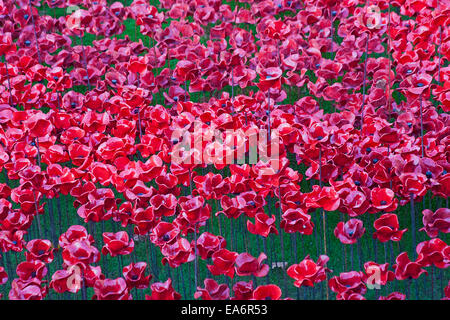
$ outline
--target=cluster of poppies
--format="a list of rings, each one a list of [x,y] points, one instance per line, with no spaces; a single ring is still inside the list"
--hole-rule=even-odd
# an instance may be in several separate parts
[[[335,299],[344,300],[373,298],[384,300],[413,298],[450,299],[450,246],[445,242],[450,231],[450,116],[450,7],[439,1],[411,0],[255,0],[243,1],[201,0],[125,1],[112,3],[105,0],[0,0],[0,168],[3,172],[0,193],[0,299],[72,299],[80,294],[82,299]],[[251,150],[273,155],[250,161]],[[254,145],[252,138],[264,130],[267,136]]]

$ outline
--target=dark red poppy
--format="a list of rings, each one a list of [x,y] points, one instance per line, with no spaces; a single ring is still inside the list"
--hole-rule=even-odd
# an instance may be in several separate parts
[[[392,271],[388,270],[389,264],[387,263],[383,264],[379,264],[373,261],[369,261],[364,264],[364,271],[365,273],[363,279],[367,284],[373,287],[377,287],[379,290],[379,286],[383,285],[383,286],[387,284],[387,282],[395,280],[395,276]]]
[[[181,295],[175,291],[173,287],[172,286],[172,280],[169,278],[166,282],[162,283],[160,282],[154,283],[151,285],[151,289],[152,293],[150,296],[148,295],[145,296],[146,300],[179,300],[181,299]]]
[[[326,280],[326,273],[332,271],[326,267],[329,257],[325,255],[321,255],[316,263],[307,255],[304,260],[303,260],[298,264],[291,265],[287,270],[288,275],[295,280],[294,284],[296,287],[307,286],[313,287],[315,283],[317,283]]]
[[[268,237],[270,233],[271,234],[278,234],[278,230],[276,227],[275,222],[276,220],[274,214],[270,217],[264,213],[257,213],[255,216],[255,223],[250,222],[252,221],[247,221],[247,228],[250,233],[260,235],[264,237]]]
[[[204,288],[198,287],[194,295],[194,299],[202,298],[202,300],[228,300],[230,296],[229,293],[229,287],[225,284],[219,284],[214,280],[208,278],[204,280]]]
[[[127,232],[123,231],[120,231],[116,233],[111,233],[109,232],[103,233],[103,239],[105,244],[102,249],[102,254],[109,254],[113,257],[119,255],[128,255],[133,251],[134,247],[134,240],[130,238]]]
[[[48,240],[34,239],[27,243],[26,247],[27,251],[25,254],[27,261],[39,260],[45,263],[49,263],[53,261],[54,255],[54,250],[50,241]]]
[[[119,278],[115,279],[111,279],[97,280],[94,286],[94,294],[92,298],[94,300],[131,300],[132,298],[128,290],[126,282],[123,278]]]
[[[445,242],[438,238],[437,238],[419,243],[416,248],[416,251],[418,255],[417,263],[424,267],[432,265],[444,269],[450,267],[450,248]]]
[[[46,296],[48,291],[46,286],[42,286],[40,280],[36,278],[24,281],[20,279],[14,279],[11,284],[11,289],[9,293],[9,300],[43,300]]]
[[[90,241],[85,239],[86,240],[78,240],[74,241],[68,245],[65,246],[62,252],[62,257],[65,264],[70,265],[74,265],[78,263],[84,264],[85,266],[89,264],[98,262],[100,258],[100,254],[97,248],[91,245]]]
[[[256,288],[253,292],[253,300],[279,300],[281,297],[282,293],[281,289],[278,286],[271,284],[267,285],[262,285]]]
[[[208,265],[207,267],[210,272],[215,276],[223,274],[233,278],[235,272],[234,265],[238,256],[238,253],[229,251],[229,250],[223,248],[218,250],[212,254],[213,265]]]
[[[334,234],[342,243],[347,244],[353,244],[357,242],[361,238],[365,231],[362,220],[357,219],[351,219],[346,222],[339,222],[334,230]]]
[[[123,268],[123,275],[126,281],[127,285],[129,289],[133,288],[142,289],[148,288],[150,280],[153,279],[151,275],[146,276],[145,273],[146,273],[147,265],[145,262],[136,262],[138,263],[133,263]]]
[[[397,208],[398,200],[394,198],[395,194],[394,193],[391,189],[385,188],[377,188],[377,187],[371,190],[371,198],[372,206],[376,209],[381,211],[382,210],[385,212],[393,212]]]
[[[428,274],[428,272],[424,269],[422,267],[418,262],[412,262],[409,258],[407,252],[402,252],[396,259],[396,263],[393,267],[395,271],[395,276],[397,280],[413,279],[417,279],[422,273]]]
[[[367,289],[363,281],[364,275],[362,272],[351,271],[342,273],[338,276],[333,277],[329,280],[328,284],[330,288],[333,292],[337,293],[337,299],[341,300],[347,298],[347,294],[352,294],[354,293],[364,295]]]
[[[403,294],[399,292],[393,292],[387,296],[383,296],[379,297],[379,300],[405,300],[406,298],[407,297]]]
[[[263,262],[267,257],[263,252],[256,258],[245,252],[240,254],[236,257],[235,264],[236,275],[243,276],[253,275],[257,277],[262,277],[266,276],[269,271],[269,267],[267,264],[263,264]]]
[[[390,240],[393,241],[400,241],[403,235],[408,229],[399,230],[398,218],[396,214],[382,214],[374,223],[374,227],[376,231],[374,233],[372,238],[377,239],[381,242],[386,242]]]
[[[233,289],[234,295],[235,296],[230,299],[233,300],[251,300],[253,297],[253,291],[254,291],[253,287],[253,283],[251,280],[248,282],[240,281],[234,284]]]
[[[197,245],[197,253],[201,258],[205,260],[209,258],[216,252],[221,249],[223,249],[226,245],[226,241],[223,237],[214,235],[208,232],[203,232],[198,238],[196,243]]]
[[[304,235],[311,235],[313,232],[314,225],[311,220],[311,216],[304,213],[301,209],[297,208],[298,209],[288,209],[283,213],[282,218],[280,225],[287,233],[291,233],[298,232]]]
[[[48,270],[44,262],[43,262],[39,260],[33,260],[31,261],[26,261],[22,262],[17,265],[16,272],[20,279],[25,281],[30,279],[37,278],[41,281],[47,274]]]
[[[419,230],[421,231],[425,231],[429,237],[433,238],[437,237],[439,232],[446,233],[450,233],[450,209],[446,208],[439,208],[434,212],[428,209],[422,210],[423,218],[423,223],[424,227]]]

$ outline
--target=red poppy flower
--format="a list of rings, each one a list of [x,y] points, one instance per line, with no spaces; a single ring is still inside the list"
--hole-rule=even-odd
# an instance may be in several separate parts
[[[187,239],[183,238],[179,238],[172,243],[165,243],[161,249],[161,252],[164,257],[162,259],[162,263],[164,266],[167,262],[171,268],[175,268],[194,259],[193,251],[193,247]]]
[[[322,208],[327,211],[332,211],[336,210],[339,206],[340,200],[339,196],[333,187],[325,187],[321,188],[317,185],[313,185],[313,191],[308,195],[307,202],[307,206],[315,207],[318,208]]]
[[[28,250],[25,254],[27,261],[39,260],[45,263],[49,263],[53,261],[54,255],[53,256],[54,250],[50,241],[48,240],[34,239],[27,243],[26,248]]]
[[[134,240],[130,238],[127,232],[123,231],[120,231],[116,233],[107,232],[103,233],[103,239],[105,243],[102,249],[102,254],[106,255],[109,254],[113,257],[119,255],[128,255],[133,251],[134,247]]]
[[[225,284],[221,284],[219,285],[215,280],[207,278],[204,281],[205,288],[203,288],[197,287],[197,291],[195,292],[194,297],[195,299],[202,298],[202,300],[228,300],[230,296],[229,295],[229,287]]]
[[[364,295],[367,289],[363,281],[364,275],[362,272],[351,271],[342,273],[338,276],[331,278],[328,283],[330,288],[333,292],[337,293],[337,299],[341,300],[345,299],[348,294],[354,293]]]
[[[149,285],[150,280],[152,279],[152,275],[144,276],[148,265],[144,262],[136,262],[138,263],[133,263],[123,268],[123,275],[126,281],[128,288],[146,289]]]
[[[280,225],[287,233],[291,233],[298,232],[304,235],[311,235],[313,232],[314,225],[311,219],[311,215],[305,214],[302,210],[298,208],[299,209],[288,209],[283,213],[282,218]]]
[[[364,273],[363,281],[369,285],[376,286],[386,285],[387,282],[395,280],[395,276],[392,271],[388,270],[389,264],[387,263],[383,264],[379,264],[373,261],[369,261],[364,264],[364,269],[365,275]]]
[[[326,279],[326,273],[332,271],[326,267],[329,257],[325,255],[321,255],[316,263],[307,255],[304,260],[303,260],[298,264],[291,265],[287,270],[288,275],[295,280],[294,284],[296,287],[307,286],[313,287],[315,283],[321,282]]]
[[[100,254],[97,248],[91,245],[90,240],[77,240],[65,246],[62,253],[62,257],[65,264],[70,265],[74,265],[80,262],[86,266],[89,264],[98,262],[100,258]]]
[[[405,300],[406,298],[407,297],[403,294],[399,292],[394,292],[386,296],[380,296],[378,300]]]
[[[269,266],[262,263],[267,257],[263,252],[256,258],[245,252],[238,255],[235,261],[235,266],[236,274],[240,276],[244,276],[253,275],[257,277],[262,277],[266,276],[269,271]]]
[[[39,260],[34,260],[30,261],[26,261],[22,262],[17,265],[16,272],[20,279],[25,281],[30,280],[34,278],[41,280],[47,275],[47,271],[48,271],[46,266],[45,263]]]
[[[372,205],[375,209],[379,210],[383,210],[386,212],[392,212],[396,210],[398,202],[398,200],[394,198],[395,194],[394,193],[391,189],[385,188],[377,188],[377,187],[371,190],[371,197]]]
[[[207,265],[208,270],[215,276],[223,274],[233,278],[235,272],[234,265],[238,256],[238,253],[229,251],[229,250],[222,248],[213,253],[212,256],[213,265]]]
[[[395,276],[397,280],[403,280],[412,278],[413,279],[417,279],[422,273],[428,274],[427,270],[422,269],[422,266],[417,262],[412,262],[409,258],[407,252],[402,252],[396,259],[396,263],[393,267],[395,271]]]
[[[253,283],[251,280],[248,282],[240,281],[234,284],[233,289],[234,295],[235,296],[230,299],[233,300],[251,300],[253,297],[253,291],[254,291],[253,287]]]
[[[396,214],[382,214],[374,223],[374,227],[376,231],[374,233],[372,238],[377,239],[381,242],[386,242],[390,240],[393,241],[400,241],[403,235],[408,229],[399,230],[398,218]]]
[[[344,244],[353,244],[357,242],[359,238],[361,238],[365,231],[362,220],[357,219],[351,219],[346,222],[339,222],[334,231],[334,235]]]
[[[78,225],[73,225],[68,228],[66,232],[62,234],[59,238],[59,246],[63,248],[75,241],[82,240],[88,240],[92,245],[94,242],[93,236],[88,234],[86,229],[82,226]]]
[[[43,300],[47,294],[47,287],[42,287],[40,279],[34,278],[35,279],[25,281],[20,279],[14,279],[11,284],[11,289],[9,293],[9,300]]]
[[[175,225],[172,223],[161,221],[154,227],[151,234],[150,235],[150,239],[155,245],[160,246],[164,246],[162,245],[173,243],[177,238],[180,233],[180,229]]]
[[[256,288],[253,293],[253,299],[256,300],[279,300],[281,297],[282,293],[281,289],[278,286],[271,284],[267,285],[262,285]]]
[[[275,89],[281,90],[281,86],[285,81],[283,77],[282,76],[282,70],[279,68],[275,67],[263,68],[258,66],[257,70],[256,70],[259,76],[260,76],[260,80],[257,84],[258,87],[261,91],[266,92],[270,89],[277,90]]]
[[[82,283],[82,276],[79,268],[75,267],[70,267],[66,270],[58,270],[52,275],[52,279],[49,285],[49,287],[56,291],[58,293],[62,293],[66,292],[77,293],[81,289]]]
[[[443,268],[444,269],[450,266],[450,248],[445,242],[438,238],[437,238],[419,243],[416,248],[418,255],[417,263],[424,267],[428,266],[433,265],[439,268]]]
[[[423,218],[423,223],[424,227],[419,230],[421,231],[425,231],[429,237],[433,238],[437,237],[439,232],[446,233],[450,233],[450,209],[446,208],[439,208],[434,212],[428,209],[422,210]]]
[[[140,208],[134,211],[132,218],[132,223],[135,224],[134,233],[138,235],[143,235],[148,234],[148,233],[158,222],[153,212],[153,208],[151,207],[145,208],[147,209]]]
[[[169,278],[166,282],[162,283],[161,282],[153,283],[151,286],[152,295],[146,295],[146,300],[179,300],[181,299],[181,295],[175,291],[173,287],[172,286],[172,280]]]
[[[189,223],[193,224],[205,221],[210,217],[211,208],[208,204],[204,206],[205,200],[203,197],[199,196],[195,197],[189,196],[187,197],[179,197],[179,204],[181,208],[182,212],[181,214]]]
[[[221,249],[223,249],[226,245],[226,241],[223,237],[214,235],[208,232],[204,232],[198,237],[197,242],[197,253],[201,258],[205,260],[209,258],[216,252]]]
[[[150,204],[152,205],[153,209],[153,213],[158,217],[164,216],[166,217],[171,216],[175,214],[177,204],[177,200],[175,196],[172,194],[160,195],[162,194],[155,194],[150,200]]]
[[[260,235],[264,237],[268,237],[269,234],[277,234],[278,236],[278,231],[275,225],[276,220],[274,214],[270,217],[264,213],[257,213],[255,216],[255,223],[250,222],[252,221],[247,221],[247,228],[250,233]]]
[[[92,298],[94,300],[131,300],[132,298],[128,290],[126,282],[123,278],[119,278],[115,279],[111,279],[97,280],[94,286],[94,294]]]

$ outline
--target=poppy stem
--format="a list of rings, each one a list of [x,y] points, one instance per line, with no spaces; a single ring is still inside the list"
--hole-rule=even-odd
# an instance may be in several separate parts
[[[416,250],[416,233],[415,218],[415,214],[414,197],[413,193],[410,193],[411,219],[412,244],[413,256],[413,257],[415,261],[417,257]]]
[[[430,271],[431,288],[431,300],[434,300],[434,267],[435,269],[434,265],[432,265]]]
[[[283,267],[282,268],[283,270],[283,274],[284,290],[286,297],[288,293],[288,290],[285,266],[286,260],[285,262],[284,242],[283,235],[283,231],[280,224],[280,232],[281,254]],[[279,199],[280,203],[279,204],[279,217],[280,223],[281,225],[282,217],[282,197],[281,192],[280,183],[278,183],[278,187]]]
[[[296,265],[299,261],[298,260],[297,241],[297,237],[296,233],[291,233],[291,242],[292,242],[291,246],[294,252],[292,256],[294,257],[294,262]],[[296,289],[297,300],[300,300],[300,289],[298,286]],[[304,301],[304,296],[303,299]],[[304,291],[303,292],[304,294]]]
[[[39,211],[36,197],[35,192],[33,189],[34,204],[35,204],[36,217],[38,230],[38,235],[40,239],[42,239],[41,230],[39,214]]]
[[[324,250],[324,254],[327,255],[327,232],[326,217],[325,212],[323,208],[321,208],[323,228],[323,232]],[[319,149],[319,186],[322,187],[322,150],[320,146]],[[326,297],[328,301],[329,299],[329,289],[327,285],[326,286]],[[325,273],[326,279],[326,284],[328,281],[328,277],[327,273]]]
[[[361,240],[358,240],[357,243],[358,254],[359,262],[359,266],[361,272],[363,269],[363,261],[364,261],[362,249],[361,244]]]
[[[198,284],[198,270],[197,251],[197,223],[195,223],[194,228],[194,272],[195,288],[197,288]]]
[[[352,272],[354,268],[353,257],[353,249],[354,245],[352,243],[350,246],[350,254],[351,266],[351,270]]]
[[[183,291],[184,299],[187,299],[186,289],[185,282],[185,278],[183,272],[183,265],[180,265],[179,267],[179,271],[181,276],[181,280],[183,281],[179,281],[183,284],[182,287]]]
[[[266,237],[262,237],[264,250],[265,254],[269,256],[268,254],[267,239]],[[269,275],[267,274],[266,278],[265,276],[266,284],[269,284]],[[271,269],[273,264],[273,259],[271,256],[270,263]]]
[[[86,290],[87,292],[85,277],[85,272],[83,269],[82,272],[81,279],[82,283],[82,287],[81,291],[82,295],[82,300],[86,301],[87,299],[87,294]]]

